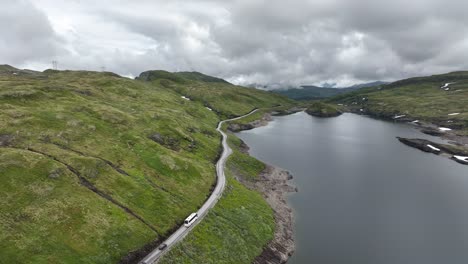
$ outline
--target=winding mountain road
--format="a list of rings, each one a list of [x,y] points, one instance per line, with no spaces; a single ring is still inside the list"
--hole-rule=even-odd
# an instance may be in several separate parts
[[[218,123],[217,130],[222,136],[222,141],[223,151],[216,165],[217,184],[211,195],[197,212],[199,217],[200,218],[189,227],[181,226],[167,239],[162,243],[167,245],[166,249],[161,250],[157,247],[149,254],[145,258],[138,263],[142,264],[153,264],[164,254],[170,250],[175,244],[183,239],[197,224],[201,222],[208,212],[217,202],[222,195],[226,182],[224,170],[227,159],[232,153],[232,149],[228,146],[227,139],[227,135],[222,130],[222,125],[226,122],[237,120],[255,113],[258,109],[255,109],[245,115],[238,117],[221,121]]]

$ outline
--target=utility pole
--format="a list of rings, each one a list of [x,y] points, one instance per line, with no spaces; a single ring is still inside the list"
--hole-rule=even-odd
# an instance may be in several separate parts
[[[105,66],[102,66],[101,69],[102,72],[105,72],[106,68]]]
[[[54,60],[53,59],[52,64],[53,70],[57,70],[58,68],[58,61]]]

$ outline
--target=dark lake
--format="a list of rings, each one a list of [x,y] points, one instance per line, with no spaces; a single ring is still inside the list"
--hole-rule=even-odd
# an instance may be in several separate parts
[[[436,139],[419,132],[409,125],[392,123],[352,114],[345,114],[339,117],[324,119],[312,117],[303,112],[288,116],[277,117],[267,126],[236,134],[250,146],[252,155],[265,162],[289,170],[294,176],[293,182],[300,191],[290,195],[288,201],[294,210],[297,250],[288,263],[295,264],[468,264],[468,166],[405,146],[397,140],[395,136]]]

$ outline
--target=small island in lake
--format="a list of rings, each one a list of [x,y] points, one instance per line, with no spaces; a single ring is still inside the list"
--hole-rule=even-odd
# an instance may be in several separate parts
[[[334,105],[322,102],[312,102],[307,108],[305,111],[310,115],[318,117],[334,117],[338,116],[342,114],[342,112],[339,108],[339,107]]]

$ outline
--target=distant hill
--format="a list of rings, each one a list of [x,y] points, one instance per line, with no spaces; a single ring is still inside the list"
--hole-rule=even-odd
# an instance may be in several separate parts
[[[228,83],[226,80],[219,78],[203,74],[199,72],[176,72],[175,74],[182,77],[186,79],[197,81],[209,82]]]
[[[303,88],[294,88],[279,90],[273,90],[273,92],[283,95],[295,100],[317,100],[326,98],[338,95],[347,93],[361,89],[361,88],[377,86],[387,84],[386,82],[377,81],[375,82],[359,84],[344,88],[331,88],[325,87],[311,86],[307,85],[301,86]]]
[[[41,73],[36,71],[23,69],[18,69],[9,65],[5,64],[4,65],[0,65],[0,75],[30,75],[34,74],[36,75]]]
[[[172,81],[176,83],[188,83],[191,81],[198,81],[210,83],[219,83],[230,84],[223,79],[207,75],[197,72],[177,72],[173,73],[162,70],[153,70],[151,71],[147,71],[140,74],[136,79],[146,81],[152,81],[160,79],[164,79]]]
[[[411,78],[398,81],[379,87],[368,87],[345,94],[341,94],[327,99],[328,102],[343,105],[350,111],[387,119],[395,119],[395,116],[399,116],[398,120],[403,120],[412,121],[417,120],[429,122],[437,125],[458,130],[458,134],[468,135],[468,71],[460,71],[443,74]]]

